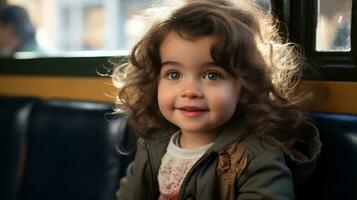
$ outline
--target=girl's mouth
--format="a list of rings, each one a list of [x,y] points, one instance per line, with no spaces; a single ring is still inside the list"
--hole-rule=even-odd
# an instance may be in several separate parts
[[[177,108],[181,113],[188,117],[197,117],[202,115],[203,113],[208,111],[209,110],[204,108],[193,106],[185,106]]]

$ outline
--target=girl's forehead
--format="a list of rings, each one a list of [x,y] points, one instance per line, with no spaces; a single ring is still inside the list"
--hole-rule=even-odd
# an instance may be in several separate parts
[[[191,61],[200,62],[206,62],[212,60],[211,55],[211,48],[214,41],[214,37],[201,37],[193,39],[189,39],[181,37],[180,35],[175,32],[170,32],[163,41],[160,46],[160,56],[162,61],[171,60]]]
[[[190,33],[182,31],[175,30],[171,30],[164,36],[160,45],[161,47],[163,43],[172,40],[177,40],[181,42],[187,42],[196,43],[197,41],[208,40],[209,40],[209,43],[212,44],[216,41],[218,37],[213,35],[209,35],[193,36]]]
[[[209,51],[216,42],[216,37],[212,36],[201,36],[193,38],[185,34],[179,33],[175,31],[170,31],[164,38],[159,47],[160,51],[165,48],[166,49],[171,48],[175,50],[180,50],[180,47],[193,47],[200,49],[205,49]],[[199,47],[201,47],[201,48],[197,48]]]

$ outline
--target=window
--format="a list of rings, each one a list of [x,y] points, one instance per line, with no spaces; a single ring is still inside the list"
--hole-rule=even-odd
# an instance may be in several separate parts
[[[97,71],[100,66],[107,63],[108,57],[119,56],[125,57],[128,53],[128,51],[146,29],[146,24],[134,16],[147,7],[169,3],[173,3],[191,0],[4,0],[0,2],[7,2],[7,4],[17,5],[25,9],[30,17],[32,23],[36,29],[35,39],[41,48],[39,52],[33,52],[23,51],[16,53],[14,57],[0,58],[0,74],[33,75],[90,76],[98,76]],[[271,10],[271,5],[270,0],[239,0],[242,1],[255,1],[266,10]]]
[[[318,16],[317,18],[316,35],[316,51],[327,52],[346,52],[351,50],[351,18],[352,4],[352,0],[341,0],[337,1],[333,0],[318,0],[317,12]]]
[[[289,4],[288,15],[288,20],[284,19],[286,8],[282,14],[284,22],[288,22],[288,36],[290,41],[299,44],[303,52],[306,57],[305,61],[306,65],[303,78],[310,80],[335,81],[357,81],[357,63],[356,42],[355,33],[357,29],[356,11],[357,5],[355,0],[342,0],[338,1],[332,0],[280,0],[276,2],[283,2]],[[285,8],[284,4],[281,8]]]
[[[179,2],[183,0],[119,0],[21,0],[8,0],[8,4],[18,5],[26,9],[36,30],[36,41],[42,50],[40,56],[68,56],[75,55],[75,53],[87,51],[87,55],[109,55],[125,54],[145,31],[146,25],[140,18],[133,17],[143,9],[153,5]],[[257,2],[265,9],[270,9],[270,0],[251,0]],[[17,58],[26,57],[27,53],[17,53]],[[117,51],[124,51],[121,53]],[[111,53],[110,51],[116,51]]]
[[[15,0],[8,0],[8,4],[18,5],[26,9],[30,17],[32,23],[36,29],[36,40],[45,56],[65,56],[76,55],[76,53],[86,51],[97,51],[94,53],[86,52],[88,56],[97,55],[111,55],[110,51],[117,51],[111,54],[118,54],[117,50],[127,50],[143,31],[145,24],[133,20],[133,15],[138,14],[139,11],[156,1],[149,0],[74,0]],[[20,53],[17,56],[25,55]]]

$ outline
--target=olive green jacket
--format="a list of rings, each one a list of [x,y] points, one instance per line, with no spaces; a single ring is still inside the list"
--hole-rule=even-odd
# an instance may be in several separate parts
[[[239,136],[239,129],[228,128],[217,136],[214,144],[196,163],[187,174],[182,184],[178,199],[196,199],[200,200],[219,199],[224,199],[253,200],[257,199],[282,200],[295,199],[294,186],[301,183],[300,177],[305,178],[311,174],[316,162],[317,157],[321,150],[321,146],[317,129],[312,125],[307,123],[301,131],[306,137],[306,148],[301,151],[291,148],[288,150],[283,150],[276,148],[254,137],[249,137],[243,140]],[[128,168],[127,176],[121,180],[117,196],[119,200],[146,200],[158,199],[159,193],[159,189],[157,177],[162,158],[165,153],[171,134],[160,134],[160,139],[146,140],[139,140],[135,161]],[[294,169],[292,174],[290,169]]]

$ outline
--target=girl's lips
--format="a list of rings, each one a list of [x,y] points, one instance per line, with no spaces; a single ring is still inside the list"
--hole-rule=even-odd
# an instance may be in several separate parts
[[[200,107],[194,106],[181,106],[183,107],[179,107],[178,109],[188,111],[193,111],[191,112],[198,111],[204,111],[208,110]]]
[[[205,112],[209,110],[204,108],[193,106],[185,106],[177,108],[181,113],[188,117],[196,117],[201,115]]]

